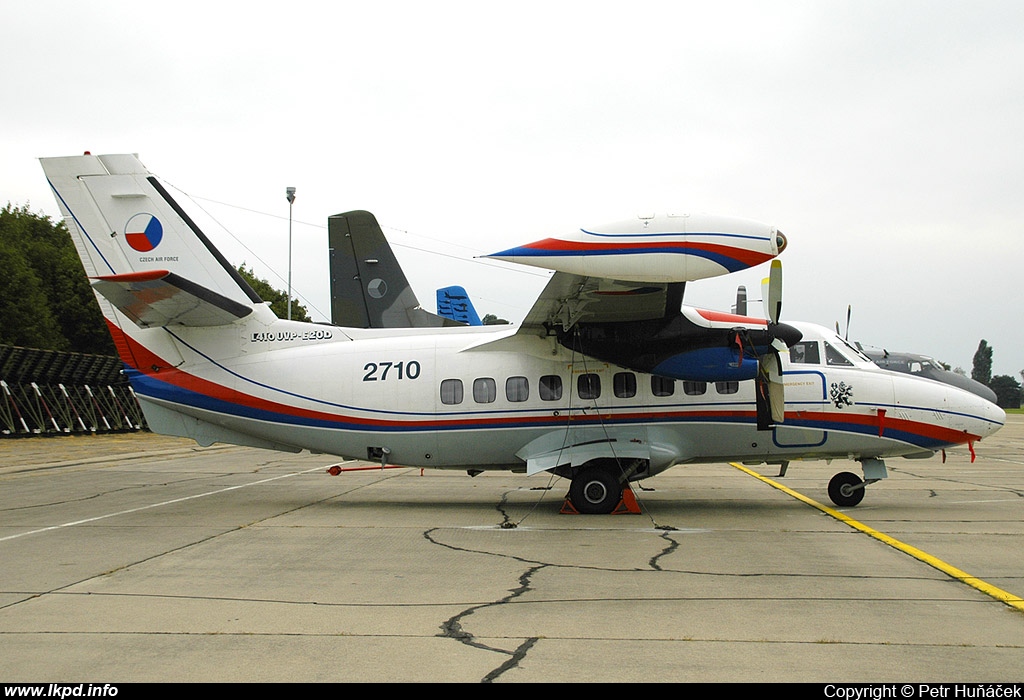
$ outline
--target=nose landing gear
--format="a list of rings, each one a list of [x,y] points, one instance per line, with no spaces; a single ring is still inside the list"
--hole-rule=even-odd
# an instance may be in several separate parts
[[[854,473],[848,472],[840,472],[831,479],[828,485],[828,494],[833,503],[839,506],[846,506],[850,507],[858,505],[864,497],[866,483]]]
[[[866,458],[860,460],[865,477],[863,480],[855,474],[848,472],[840,472],[831,479],[828,486],[828,495],[835,505],[845,507],[852,507],[858,505],[864,498],[866,486],[887,477],[887,471],[883,460],[872,458]]]

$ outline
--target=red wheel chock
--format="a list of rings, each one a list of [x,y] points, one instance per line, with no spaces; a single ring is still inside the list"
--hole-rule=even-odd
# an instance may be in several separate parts
[[[623,489],[622,497],[618,505],[612,514],[641,514],[641,510],[631,488],[627,484]]]
[[[630,487],[627,484],[623,489],[620,501],[610,514],[641,514],[640,508]],[[578,510],[574,507],[568,496],[564,500],[563,504],[560,510],[560,514],[569,514],[574,515],[579,514]]]

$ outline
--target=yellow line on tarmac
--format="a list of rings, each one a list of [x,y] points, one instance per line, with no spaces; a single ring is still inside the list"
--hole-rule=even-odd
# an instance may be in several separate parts
[[[731,463],[732,466],[765,483],[876,539],[925,563],[955,579],[1018,610],[1024,611],[1024,599],[994,586],[955,567],[923,551],[899,541],[812,499],[753,471],[738,463]]]

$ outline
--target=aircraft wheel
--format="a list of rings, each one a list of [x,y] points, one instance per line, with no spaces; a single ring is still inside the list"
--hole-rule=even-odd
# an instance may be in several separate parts
[[[835,475],[830,481],[828,487],[828,493],[831,500],[838,506],[856,506],[862,501],[865,494],[865,488],[854,488],[862,483],[861,477],[849,472],[842,472]]]
[[[572,478],[569,493],[570,500],[578,512],[584,514],[607,514],[613,511],[622,498],[622,487],[615,472],[607,466],[599,465],[585,468]]]

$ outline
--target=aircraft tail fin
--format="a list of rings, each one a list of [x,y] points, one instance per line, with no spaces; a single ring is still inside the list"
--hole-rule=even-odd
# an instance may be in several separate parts
[[[41,159],[42,166],[93,286],[140,327],[167,325],[214,325],[218,310],[227,312],[220,322],[228,322],[251,313],[253,306],[263,302],[160,183],[134,155],[93,155]],[[187,308],[199,309],[200,313],[184,313]]]
[[[421,307],[375,217],[367,211],[354,211],[328,217],[332,322],[336,326],[360,328],[401,328],[455,326],[465,324],[426,311]]]
[[[483,325],[481,320],[466,290],[460,286],[450,286],[436,290],[436,297],[438,314],[447,318],[472,326]]]
[[[153,334],[152,328],[230,325],[255,313],[273,315],[257,294],[223,256],[151,172],[133,155],[89,155],[41,159],[41,164],[56,199],[122,360],[131,367],[148,366],[141,358],[148,352],[175,358],[176,350],[164,334]]]

